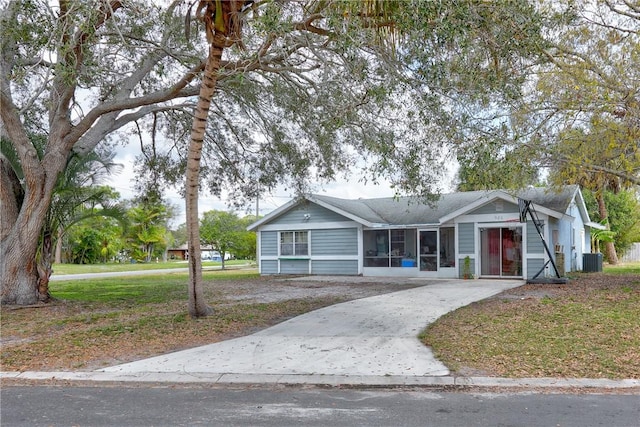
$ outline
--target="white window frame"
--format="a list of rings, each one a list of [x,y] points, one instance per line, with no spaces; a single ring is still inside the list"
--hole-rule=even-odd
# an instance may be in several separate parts
[[[278,246],[278,252],[280,257],[285,257],[308,258],[309,256],[310,249],[309,243],[310,243],[308,230],[293,230],[289,231],[280,231],[278,238],[279,243]],[[292,248],[291,254],[282,254],[283,236],[286,234],[292,234],[292,242],[285,244],[290,244]],[[298,246],[303,244],[301,241],[299,244],[298,235],[304,233],[306,240],[306,250],[304,254],[299,254],[297,250]]]

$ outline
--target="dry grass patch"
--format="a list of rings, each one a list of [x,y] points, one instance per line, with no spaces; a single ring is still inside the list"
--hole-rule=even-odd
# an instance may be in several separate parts
[[[600,378],[640,378],[640,275],[585,274],[575,278],[567,285],[527,285],[460,309],[443,317],[425,331],[421,337],[424,343],[433,348],[436,356],[454,371],[464,375],[472,374],[513,377],[577,377]]]
[[[2,307],[2,330],[0,350],[1,369],[7,371],[42,370],[90,370],[245,335],[309,311],[344,301],[415,287],[417,284],[325,282],[290,280],[280,277],[260,277],[254,272],[205,272],[205,297],[215,311],[213,316],[194,320],[187,317],[187,274],[171,274],[62,282],[52,282],[52,292],[57,301],[37,307],[17,309]]]
[[[2,370],[32,370],[93,369],[219,341],[244,334],[248,331],[274,324],[286,318],[335,303],[337,298],[317,298],[306,301],[300,300],[290,300],[271,303],[242,303],[232,305],[214,304],[215,315],[195,320],[188,318],[184,305],[180,304],[148,307],[144,310],[117,310],[86,313],[78,307],[78,303],[60,302],[37,310],[38,321],[34,322],[25,317],[33,316],[32,310],[18,310],[3,314],[4,334],[12,330],[13,342],[4,342],[2,353]]]

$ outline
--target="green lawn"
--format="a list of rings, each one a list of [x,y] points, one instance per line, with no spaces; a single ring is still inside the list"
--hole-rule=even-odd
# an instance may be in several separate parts
[[[89,264],[84,265],[74,264],[53,264],[54,275],[79,274],[90,273],[113,272],[149,270],[164,269],[187,268],[189,264],[185,261],[168,261],[170,262],[134,263],[121,263]],[[225,267],[241,266],[248,265],[255,265],[255,261],[247,260],[229,260],[225,262]],[[222,262],[208,261],[203,261],[203,267],[220,267]]]
[[[68,301],[76,301],[86,303],[94,303],[99,302],[110,306],[133,305],[139,305],[155,303],[166,303],[180,301],[186,301],[188,294],[187,289],[188,273],[170,273],[166,274],[136,276],[134,281],[131,277],[121,277],[94,279],[78,281],[56,281],[50,283],[50,288],[53,298]],[[252,270],[236,270],[203,272],[203,280],[207,281],[228,280],[257,279],[258,275],[256,271]]]
[[[610,265],[605,263],[603,266],[603,270],[605,273],[616,274],[640,274],[640,262],[634,262],[632,263],[623,263],[616,265]]]

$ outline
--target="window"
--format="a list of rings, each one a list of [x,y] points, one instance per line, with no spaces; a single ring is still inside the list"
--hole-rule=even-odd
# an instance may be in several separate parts
[[[293,232],[280,232],[280,255],[285,256],[305,256],[309,254],[308,245],[308,231],[297,231]]]
[[[522,277],[522,227],[497,227],[495,228],[480,228],[481,269],[481,275],[485,276]]]

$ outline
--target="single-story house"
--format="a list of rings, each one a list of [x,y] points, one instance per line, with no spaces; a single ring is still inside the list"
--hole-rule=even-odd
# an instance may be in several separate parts
[[[167,255],[169,259],[174,260],[188,260],[188,247],[186,243],[177,248],[171,248],[167,250]],[[202,245],[201,248],[201,260],[221,261],[221,257],[220,253],[212,248],[212,246]],[[233,257],[231,253],[225,253],[225,260],[229,260]]]
[[[579,186],[566,186],[559,190],[530,187],[514,193],[503,190],[463,192],[444,194],[433,204],[422,203],[415,198],[383,198],[350,200],[318,195],[300,197],[280,207],[247,228],[256,232],[259,270],[262,275],[289,274],[391,276],[441,278],[462,278],[469,274],[481,278],[510,278],[555,277],[554,264],[561,273],[582,270],[583,254],[590,252],[590,229],[602,227],[590,221]],[[522,201],[528,201],[537,221],[522,219]]]

